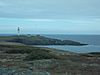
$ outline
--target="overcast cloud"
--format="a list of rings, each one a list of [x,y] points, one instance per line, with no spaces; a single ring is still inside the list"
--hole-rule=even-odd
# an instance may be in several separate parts
[[[16,33],[16,27],[21,26],[23,30],[22,29],[23,33],[39,33],[43,34],[47,33],[48,34],[54,32],[52,33],[56,33],[69,34],[67,33],[76,34],[100,34],[100,0],[0,0],[0,33]]]

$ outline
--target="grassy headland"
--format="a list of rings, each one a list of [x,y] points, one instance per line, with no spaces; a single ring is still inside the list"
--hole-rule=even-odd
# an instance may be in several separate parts
[[[86,44],[82,44],[82,43],[70,40],[63,40],[50,38],[38,35],[35,36],[23,35],[18,36],[20,37],[16,36],[2,36],[0,37],[0,41],[11,42],[15,42],[24,44],[29,45],[70,45],[79,46],[88,45]]]

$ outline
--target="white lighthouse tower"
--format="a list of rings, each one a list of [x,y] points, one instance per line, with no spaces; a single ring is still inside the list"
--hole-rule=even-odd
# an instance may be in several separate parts
[[[17,30],[18,32],[18,36],[20,36],[20,28],[19,26]]]

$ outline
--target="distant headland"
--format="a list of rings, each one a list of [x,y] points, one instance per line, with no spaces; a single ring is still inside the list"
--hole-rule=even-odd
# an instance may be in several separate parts
[[[84,44],[76,41],[70,40],[64,40],[49,38],[44,36],[38,35],[31,35],[27,34],[29,35],[24,35],[16,36],[18,35],[10,36],[0,36],[0,41],[10,42],[23,43],[21,44],[32,45],[69,45],[80,46],[87,45],[89,44]]]

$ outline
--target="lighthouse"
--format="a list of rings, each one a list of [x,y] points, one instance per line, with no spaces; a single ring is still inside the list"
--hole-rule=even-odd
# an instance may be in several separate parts
[[[20,27],[18,27],[17,32],[18,32],[18,36],[20,36]]]

